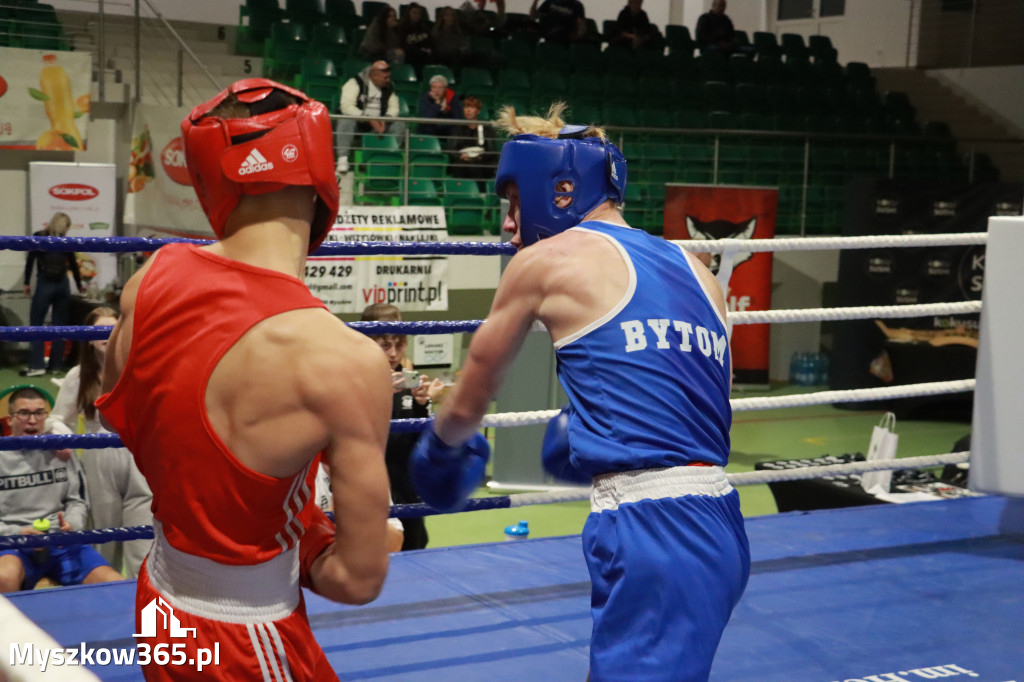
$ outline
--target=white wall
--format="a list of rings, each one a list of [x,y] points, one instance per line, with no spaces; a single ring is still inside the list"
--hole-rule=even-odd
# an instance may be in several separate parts
[[[895,67],[914,66],[916,62],[915,54],[911,54],[908,61],[908,35],[912,45],[916,40],[916,24],[919,18],[918,7],[923,0],[851,0],[845,3],[845,16],[820,19],[776,21],[778,0],[767,0],[769,30],[779,35],[783,33],[796,33],[806,37],[812,35],[827,35],[837,50],[840,62],[859,61],[874,67]]]
[[[943,69],[929,70],[928,74],[938,78],[955,89],[962,91],[982,104],[995,116],[1018,133],[1024,136],[1024,69],[1020,66],[1000,66],[957,69]]]

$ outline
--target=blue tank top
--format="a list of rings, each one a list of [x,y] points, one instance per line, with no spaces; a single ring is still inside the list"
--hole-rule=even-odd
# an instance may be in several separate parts
[[[555,343],[558,376],[575,411],[569,426],[572,463],[590,476],[619,471],[676,466],[698,461],[725,466],[730,450],[731,409],[729,399],[731,368],[725,323],[688,258],[679,246],[639,230],[589,220],[574,228],[601,234],[617,247],[629,270],[629,287],[622,300],[601,319]]]

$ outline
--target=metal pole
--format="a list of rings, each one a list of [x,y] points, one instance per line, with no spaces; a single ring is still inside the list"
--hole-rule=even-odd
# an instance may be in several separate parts
[[[889,165],[888,178],[891,179],[894,177],[895,165],[895,159],[896,151],[895,140],[890,140],[890,146]]]
[[[968,175],[968,182],[974,182],[975,166],[975,160],[976,156],[975,151],[975,147],[972,145],[969,152]]]
[[[403,205],[408,207],[410,171],[410,132],[409,127],[407,124],[404,131],[404,149],[403,172]]]
[[[805,138],[803,173],[801,211],[800,230],[800,235],[805,237],[806,233],[807,204],[809,177],[809,165],[810,143],[810,138]]]
[[[100,102],[105,102],[105,74],[106,70],[105,49],[105,21],[104,0],[99,0],[98,4],[99,16],[98,74],[98,94]]]
[[[135,84],[135,102],[141,102],[141,72],[142,68],[141,59],[141,29],[140,0],[135,0],[134,5],[135,14],[134,15],[135,22],[134,31],[134,42]]]
[[[714,140],[713,163],[713,184],[718,184],[719,157],[720,143],[720,136],[716,133]]]
[[[177,52],[177,107],[183,107],[183,74],[184,54],[183,50],[179,48]]]
[[[914,10],[915,0],[910,0],[908,19],[908,26],[906,46],[906,53],[905,66],[909,69],[911,58],[911,46],[913,30]]]
[[[971,16],[969,30],[966,66],[970,68],[973,64],[973,50],[975,31],[977,6],[980,0],[973,0],[971,7]]]

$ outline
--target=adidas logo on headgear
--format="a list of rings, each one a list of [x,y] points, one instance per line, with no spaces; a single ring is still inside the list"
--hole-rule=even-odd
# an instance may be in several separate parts
[[[274,168],[273,163],[268,161],[257,149],[253,149],[242,163],[238,170],[239,175],[246,175],[271,170]]]

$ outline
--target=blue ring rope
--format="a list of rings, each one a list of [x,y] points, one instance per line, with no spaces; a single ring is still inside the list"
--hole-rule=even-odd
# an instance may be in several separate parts
[[[41,236],[0,236],[0,249],[16,251],[32,251],[116,253],[149,252],[171,243],[185,243],[208,245],[214,242],[207,239],[122,237],[63,237]],[[448,255],[514,255],[517,249],[509,243],[487,242],[324,242],[313,255],[317,256],[338,255],[418,255],[425,254]]]
[[[152,526],[135,526],[65,532],[54,532],[38,535],[18,535],[0,536],[0,551],[11,549],[20,549],[25,550],[40,547],[67,546],[150,539],[154,537]],[[506,495],[484,498],[471,498],[463,509],[451,512],[440,512],[423,503],[395,505],[391,507],[389,516],[393,518],[419,518],[443,514],[506,508],[511,507],[511,497]]]
[[[352,322],[347,326],[368,335],[401,334],[423,335],[459,333],[472,333],[482,324],[484,320],[466,320],[462,321],[394,321]],[[109,326],[9,326],[0,328],[0,341],[27,341],[59,339],[92,341],[107,339],[113,328]]]

